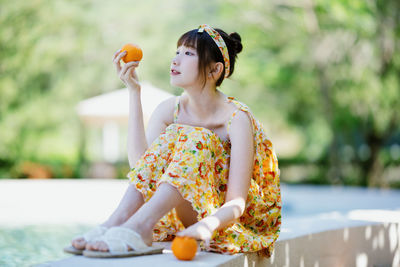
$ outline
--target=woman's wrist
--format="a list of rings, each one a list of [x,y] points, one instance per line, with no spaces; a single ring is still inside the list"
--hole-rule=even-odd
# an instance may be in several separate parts
[[[141,88],[141,85],[136,85],[138,86],[127,86],[128,90],[131,92],[140,92]]]
[[[203,224],[207,227],[210,232],[217,230],[220,225],[221,224],[219,219],[215,216],[214,215],[210,215],[199,221],[199,222]]]

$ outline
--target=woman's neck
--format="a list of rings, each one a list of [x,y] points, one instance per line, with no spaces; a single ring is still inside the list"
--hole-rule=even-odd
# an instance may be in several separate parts
[[[204,87],[203,89],[199,90],[185,90],[188,99],[187,104],[187,108],[190,112],[195,114],[198,119],[205,119],[209,118],[215,114],[218,109],[222,99],[224,98],[224,94],[217,90],[215,87],[211,88]]]

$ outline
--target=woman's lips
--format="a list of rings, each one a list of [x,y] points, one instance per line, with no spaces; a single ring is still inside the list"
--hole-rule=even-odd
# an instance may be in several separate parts
[[[171,75],[178,75],[181,73],[173,69],[171,69]]]

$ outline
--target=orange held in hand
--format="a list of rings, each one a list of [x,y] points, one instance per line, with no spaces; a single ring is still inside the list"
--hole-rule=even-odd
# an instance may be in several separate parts
[[[122,47],[121,52],[126,51],[127,53],[123,58],[122,56],[122,60],[126,63],[133,61],[139,61],[142,59],[143,55],[142,49],[138,46],[134,44],[128,44],[130,43],[126,44]]]
[[[195,239],[190,237],[183,237],[177,236],[173,241],[171,246],[173,254],[180,260],[191,260],[195,257],[197,250],[197,243]]]

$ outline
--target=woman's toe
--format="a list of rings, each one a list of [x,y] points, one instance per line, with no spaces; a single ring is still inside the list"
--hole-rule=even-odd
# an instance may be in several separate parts
[[[99,242],[95,242],[94,244],[93,242],[92,249],[93,250],[94,250],[98,251],[100,246],[99,247]]]
[[[102,241],[99,245],[99,250],[105,252],[109,250],[107,245],[103,242]]]
[[[79,249],[84,249],[86,244],[86,241],[84,240],[79,241],[77,243],[77,247],[79,247]]]
[[[72,242],[71,242],[73,247],[75,247],[77,249],[81,249],[85,248],[86,243],[84,239],[83,238],[79,238],[79,239],[72,240]]]
[[[88,250],[93,250],[93,243],[90,243],[90,242],[86,244],[85,249]]]

